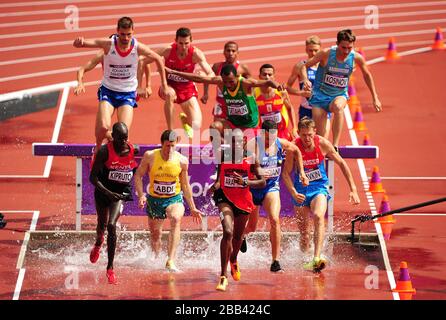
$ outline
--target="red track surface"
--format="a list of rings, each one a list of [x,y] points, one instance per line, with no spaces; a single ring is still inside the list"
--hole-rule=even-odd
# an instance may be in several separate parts
[[[271,62],[276,68],[278,81],[286,81],[293,64],[300,59],[305,38],[316,32],[323,40],[324,46],[333,45],[337,30],[351,26],[358,36],[357,46],[364,47],[368,60],[384,54],[389,36],[395,35],[399,52],[432,44],[436,26],[446,27],[446,2],[426,6],[420,2],[412,6],[402,6],[403,1],[380,1],[298,4],[291,1],[277,7],[234,9],[240,2],[150,7],[128,10],[126,14],[135,18],[137,36],[143,34],[139,39],[153,48],[172,42],[177,27],[185,25],[192,29],[195,44],[205,52],[210,63],[221,61],[224,41],[236,39],[240,46],[240,60],[247,62],[254,75],[262,63]],[[112,294],[104,283],[103,266],[89,266],[84,278],[86,284],[82,292],[68,292],[64,289],[63,272],[53,278],[40,277],[37,266],[25,260],[26,273],[20,298],[63,298],[86,299],[140,298],[241,299],[310,299],[314,298],[343,299],[392,299],[382,259],[371,254],[344,248],[337,256],[339,260],[352,258],[354,263],[337,263],[326,271],[322,293],[320,281],[301,274],[291,260],[287,272],[277,278],[264,268],[245,273],[248,281],[230,285],[230,291],[224,296],[214,292],[217,270],[203,270],[199,278],[189,271],[177,276],[172,283],[164,274],[159,281],[152,281],[160,271],[143,268],[137,278],[123,267],[120,271],[121,289]],[[446,120],[441,109],[446,98],[439,70],[445,70],[445,52],[432,52],[405,57],[395,63],[379,63],[371,67],[384,109],[382,114],[372,112],[370,96],[361,79],[356,83],[371,141],[381,148],[381,158],[375,161],[365,161],[369,175],[373,165],[379,165],[382,176],[431,176],[446,177],[444,162],[446,149],[443,126]],[[75,80],[75,68],[90,58],[89,49],[74,49],[70,44],[78,34],[90,38],[107,36],[114,31],[116,19],[122,14],[121,8],[110,10],[101,9],[83,12],[83,8],[120,4],[114,1],[78,3],[81,10],[80,31],[63,31],[64,5],[0,8],[1,13],[59,9],[60,13],[25,16],[2,17],[3,24],[31,21],[40,21],[32,26],[8,26],[8,34],[1,36],[0,93]],[[407,260],[417,293],[416,299],[444,299],[446,289],[443,252],[446,234],[440,226],[445,216],[397,216],[391,241],[387,242],[391,266],[397,275],[400,260]],[[74,179],[74,158],[55,158],[49,179],[2,179],[0,190],[2,206],[0,210],[40,210],[37,230],[73,229],[75,208]],[[57,111],[53,109],[4,121],[0,125],[0,175],[43,174],[45,159],[31,156],[31,142],[50,142]],[[12,299],[18,273],[16,265],[25,230],[29,229],[31,217],[30,213],[7,213],[8,227],[0,232],[0,271],[4,280],[0,285],[0,299]],[[91,85],[83,96],[77,97],[70,93],[58,142],[70,143],[93,142],[94,122],[97,105],[95,85]],[[392,209],[444,196],[446,180],[382,180],[390,198]],[[141,102],[136,114],[130,137],[135,143],[155,143],[164,125],[161,100],[155,94],[147,101]],[[351,216],[370,210],[363,191],[359,208],[349,207],[347,200],[346,185],[340,173],[336,172],[335,224],[337,230],[348,231]],[[364,29],[364,9],[366,5],[379,5],[380,27],[377,31]],[[371,263],[380,268],[379,290],[364,290],[364,268]],[[130,229],[146,229],[146,220],[124,217],[120,222]],[[201,21],[205,18],[270,13],[269,17],[255,17],[229,20]],[[328,8],[346,8],[341,11],[310,14],[302,13],[274,16],[276,12],[323,10]],[[269,296],[257,295],[263,285],[281,289],[289,283],[293,283],[283,296],[281,290],[274,288]],[[442,204],[417,211],[423,213],[446,213],[446,206]],[[208,12],[163,14],[159,11],[200,9],[209,7]],[[203,107],[204,127],[210,123],[212,99]],[[16,46],[55,42],[65,42],[31,49],[17,49]],[[356,161],[349,160],[358,187],[362,189]],[[275,5],[269,1],[244,1],[242,6]],[[141,277],[153,290],[150,294],[134,282]],[[100,80],[99,69],[86,75],[86,81]],[[83,219],[85,229],[94,229],[94,216]],[[38,76],[31,74],[62,69],[70,69],[66,72]],[[100,287],[90,285],[94,272],[99,272]],[[81,20],[89,16],[112,15],[106,19]],[[236,29],[208,30],[217,27],[227,27],[232,25],[245,25]],[[346,129],[341,144],[351,145]],[[375,231],[374,226],[368,222],[361,231]],[[282,221],[283,229],[293,229],[292,222]],[[267,26],[271,22],[293,22],[282,26]],[[40,32],[39,36],[20,36],[28,32]],[[157,92],[158,80],[155,76],[152,89]],[[104,28],[90,31],[81,29],[100,26]],[[268,223],[260,223],[261,229],[268,229]],[[246,24],[266,24],[250,28]],[[378,206],[382,198],[375,196],[375,201]],[[142,4],[146,1],[133,1],[132,4]],[[345,18],[334,22],[329,18]],[[358,133],[358,140],[362,142],[362,133]],[[54,24],[48,19],[60,19]],[[304,19],[319,19],[309,23]],[[216,6],[226,8],[212,11]],[[156,23],[170,20],[170,24]],[[39,261],[43,267],[49,262]],[[194,23],[183,19],[196,19]],[[33,59],[29,63],[20,59]],[[404,3],[417,3],[413,0]]]

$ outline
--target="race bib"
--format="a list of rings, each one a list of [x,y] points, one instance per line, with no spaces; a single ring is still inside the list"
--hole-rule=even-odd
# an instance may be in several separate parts
[[[271,177],[269,178],[274,178],[280,176],[281,172],[281,167],[271,167],[269,168],[261,168],[260,171],[261,175],[264,176]]]
[[[113,79],[126,79],[130,78],[132,73],[131,71],[132,66],[131,64],[129,65],[109,65],[110,69],[110,78]]]
[[[262,122],[264,122],[268,120],[272,121],[276,123],[280,123],[282,121],[282,117],[280,112],[275,112],[277,113],[272,113],[264,115],[261,116]]]
[[[322,175],[320,170],[318,169],[316,169],[311,171],[305,172],[305,173],[309,181],[313,181],[317,180],[322,179]]]
[[[173,81],[173,82],[186,83],[190,81],[186,79],[185,79],[182,77],[178,75],[172,74],[168,74],[167,77],[167,79]]]
[[[133,172],[132,171],[128,172],[116,171],[110,171],[108,176],[108,180],[113,181],[120,183],[129,183],[131,180],[133,176]]]
[[[242,105],[244,106],[228,106],[228,114],[231,116],[243,116],[249,114],[248,109],[246,105]]]
[[[171,196],[175,195],[176,185],[176,183],[174,182],[168,182],[154,181],[154,190],[155,194],[165,196]]]
[[[239,184],[235,178],[230,176],[225,176],[224,179],[224,186],[230,188],[239,188],[244,187],[243,185]],[[248,177],[243,177],[243,180],[246,181],[248,180]]]
[[[341,77],[335,76],[328,74],[326,74],[324,79],[324,83],[328,84],[328,85],[340,88],[346,88],[348,85],[348,77]]]

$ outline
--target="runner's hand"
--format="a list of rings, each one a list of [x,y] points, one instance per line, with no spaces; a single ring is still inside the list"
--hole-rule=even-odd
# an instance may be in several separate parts
[[[202,222],[202,218],[204,215],[201,211],[195,208],[191,210],[191,215],[193,216],[193,220],[198,223],[201,223]]]
[[[299,203],[303,203],[304,202],[306,197],[305,196],[304,194],[301,194],[296,191],[294,191],[292,195],[295,201]]]
[[[299,174],[300,180],[303,186],[308,186],[309,184],[309,180],[307,176],[303,173],[301,173]]]
[[[311,93],[312,89],[312,84],[310,80],[309,82],[308,78],[304,83],[303,90],[306,91],[310,91]]]
[[[200,100],[202,100],[200,101],[204,104],[206,104],[208,100],[208,94],[203,94],[203,95]]]
[[[153,92],[152,93],[152,89],[149,85],[149,87],[146,87],[145,89],[147,96],[148,99],[152,94]]]
[[[237,172],[233,172],[234,177],[236,181],[239,185],[244,185],[244,181],[242,176],[238,173]]]
[[[121,194],[119,194],[114,192],[108,191],[106,195],[107,195],[107,196],[110,200],[115,201],[123,200],[126,198]]]
[[[74,90],[74,94],[77,96],[81,94],[81,93],[85,93],[85,88],[83,83],[79,83],[77,87]]]
[[[83,47],[84,43],[84,37],[78,37],[74,40],[73,45],[74,47],[79,48]]]
[[[148,98],[146,90],[146,88],[138,87],[137,90],[137,95],[141,98],[145,99]]]
[[[219,182],[215,182],[209,189],[209,192],[213,193],[217,190],[220,189],[220,184]]]
[[[138,206],[141,210],[142,209],[145,207],[147,200],[146,196],[144,195],[138,198]]]
[[[358,194],[357,191],[353,191],[349,193],[349,202],[355,205],[358,205],[360,203],[360,199]]]
[[[382,111],[382,105],[379,99],[377,98],[375,98],[373,102],[373,104],[375,108],[376,111],[378,112]]]

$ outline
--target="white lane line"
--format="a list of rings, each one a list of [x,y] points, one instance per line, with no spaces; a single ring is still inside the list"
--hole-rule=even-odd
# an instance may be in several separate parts
[[[48,1],[34,1],[32,2],[32,6],[42,6],[60,4],[74,4],[78,3],[91,2],[91,0],[52,0]],[[31,6],[29,1],[27,2],[16,2],[6,3],[0,4],[0,8],[4,8],[23,7],[27,7]],[[107,0],[93,0],[96,2],[105,2],[109,0]]]
[[[75,72],[79,69],[78,65],[77,67],[66,68],[20,75],[0,78],[0,83],[3,82],[14,81],[44,76],[67,73]],[[296,41],[294,42],[284,42],[273,44],[243,47],[243,52],[266,49],[270,49],[294,46],[300,46],[302,45],[301,41]],[[253,59],[243,60],[246,62],[259,62],[267,60],[284,60],[306,55],[303,54],[290,54],[292,55],[287,55],[267,57],[260,57]],[[427,41],[407,42],[403,42],[396,44],[399,48],[407,46],[431,44],[432,40],[425,40]],[[378,49],[379,48],[383,49],[387,48],[387,44],[375,46],[363,46],[364,50]],[[221,49],[211,50],[203,52],[208,56],[217,54],[221,55]],[[72,56],[92,56],[98,51],[89,51],[85,52],[80,52],[76,55]],[[320,40],[326,42],[336,41],[336,38],[325,38]],[[381,57],[380,58],[371,60],[371,62],[382,61],[386,59]],[[386,38],[392,35],[391,33],[382,34],[382,38]],[[429,34],[433,31],[429,29],[421,32],[425,34]],[[227,41],[235,37],[220,39],[222,41]],[[421,31],[413,31],[414,34],[419,34]],[[60,54],[57,58],[62,58]],[[372,37],[376,38],[376,34]],[[40,60],[43,58],[35,58]],[[410,35],[409,33],[404,35]],[[101,66],[97,66],[98,69]],[[361,38],[360,36],[356,38]]]
[[[445,214],[437,213],[439,214],[433,213],[422,213],[418,214],[414,213],[407,213],[405,214],[402,213],[398,214],[392,214],[395,216],[421,216],[438,217],[446,217],[446,214]]]
[[[2,210],[2,212],[9,213],[33,213],[33,215],[29,231],[26,232],[24,238],[18,258],[16,266],[16,269],[19,269],[19,272],[12,300],[19,300],[21,290],[23,283],[26,270],[23,267],[23,265],[26,253],[27,247],[30,237],[30,231],[35,231],[36,229],[38,218],[41,211],[36,211],[22,210],[24,211],[16,210]]]
[[[16,286],[14,292],[13,299],[11,300],[19,300],[21,290],[25,274],[25,269],[20,269],[19,272],[18,278],[16,282]]]
[[[159,22],[149,22],[138,24],[139,29],[145,26],[155,26],[184,23],[182,24],[197,22],[212,22],[228,20],[247,21],[256,18],[268,17],[266,18],[289,16],[301,16],[301,11],[284,11],[286,12],[262,13],[225,16],[221,17],[199,18],[176,20],[167,20]],[[216,27],[216,30],[230,30],[228,29],[221,29],[224,28],[230,28],[233,30],[241,27],[242,29],[263,27],[284,26],[322,22],[326,22],[345,21],[347,18],[349,21],[365,19],[363,15],[358,16],[338,17],[329,17],[322,19],[301,19],[300,17],[296,20],[256,24],[234,25],[222,27]],[[66,41],[41,42],[33,44],[18,45],[0,48],[0,52],[13,51],[28,49],[32,49],[44,47],[53,47],[73,44],[71,39]],[[446,11],[446,10],[440,10],[436,11],[419,11],[415,12],[380,14],[380,18],[393,17],[428,14],[441,14]],[[170,30],[169,32],[147,33],[138,33],[136,36],[140,39],[147,37],[153,38],[155,34],[160,35],[172,34]],[[194,34],[210,31],[215,28],[194,28],[193,30]],[[78,32],[85,32],[83,29]],[[41,24],[41,21],[35,22]],[[9,23],[6,27],[10,27]]]
[[[390,177],[384,176],[379,177],[382,179],[389,180],[446,180],[446,177],[441,177],[443,176],[438,177],[430,176],[388,176]]]
[[[318,1],[304,1],[282,2],[274,4],[241,5],[237,6],[237,10],[252,10],[264,8],[287,7],[308,5],[315,6],[321,4],[333,3],[333,4],[357,2],[368,2],[368,0],[322,0]],[[133,18],[141,16],[152,16],[169,15],[169,11],[173,14],[190,13],[196,13],[217,11],[234,10],[233,4],[229,6],[211,7],[206,8],[194,9],[171,10],[159,11],[154,10],[144,13],[128,12],[127,14]],[[162,6],[176,6],[188,4],[213,3],[223,3],[219,0],[199,0],[197,1],[186,1],[164,2],[141,4],[126,4],[126,10],[133,9],[140,9],[145,7]],[[50,10],[25,11],[0,14],[0,17],[11,17],[37,15],[58,14],[63,14],[65,9],[48,9]],[[101,12],[107,10],[121,10],[123,6],[114,5],[112,6],[106,6],[86,7],[80,8],[79,12]],[[120,17],[120,14],[106,16],[110,18]],[[224,2],[241,2],[237,0],[229,0]],[[438,1],[431,4],[433,5],[442,5],[437,3]],[[139,12],[144,11],[146,10],[139,10]]]

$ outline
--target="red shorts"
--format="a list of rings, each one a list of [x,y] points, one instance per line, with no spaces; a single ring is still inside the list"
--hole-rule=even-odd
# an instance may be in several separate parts
[[[181,87],[170,84],[169,85],[175,90],[176,96],[176,98],[174,102],[180,104],[185,102],[194,97],[198,98],[198,92],[196,87],[195,84],[185,87]],[[158,92],[160,97],[165,98],[161,96],[160,89]]]

